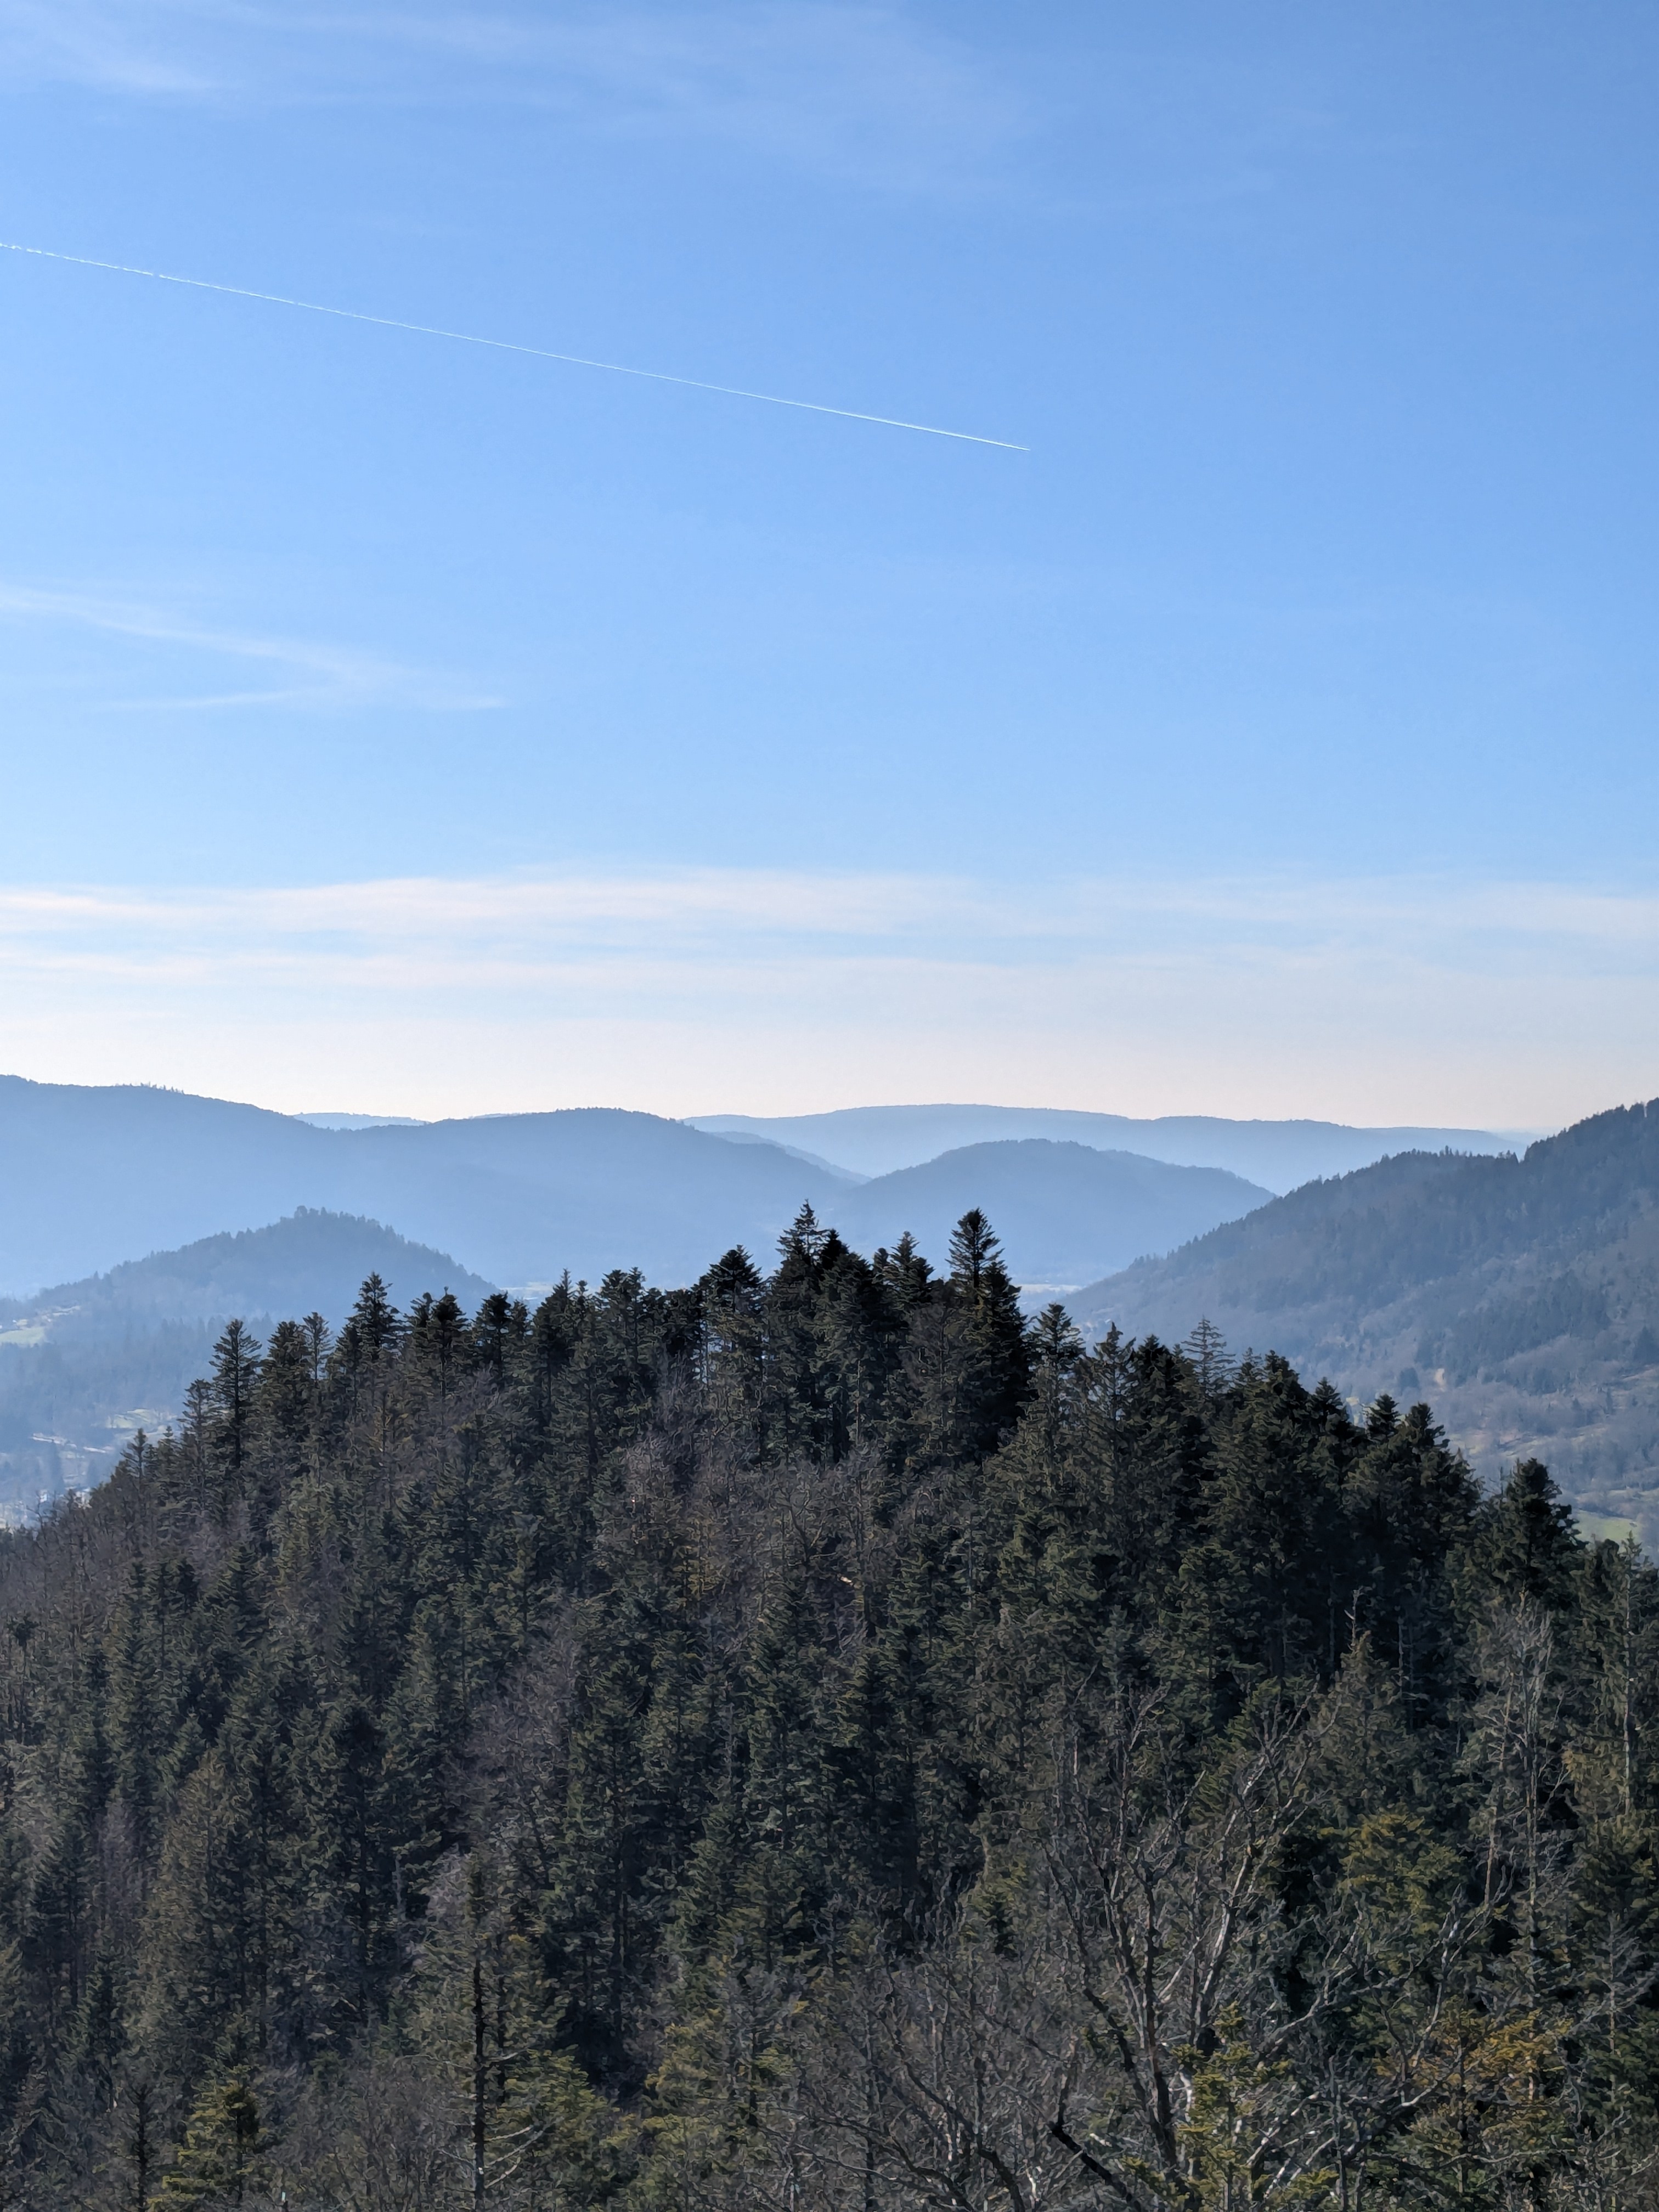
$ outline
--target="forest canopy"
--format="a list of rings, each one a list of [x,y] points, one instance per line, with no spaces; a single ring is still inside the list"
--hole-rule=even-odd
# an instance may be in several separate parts
[[[1636,1547],[1583,1541],[1545,1467],[1528,1460],[1485,1496],[1424,1405],[1352,1409],[1273,1355],[1234,1361],[1216,1333],[1085,1346],[1058,1305],[1028,1322],[983,1217],[965,1215],[938,1271],[909,1243],[861,1258],[803,1209],[767,1273],[741,1249],[667,1293],[627,1270],[525,1304],[427,1296],[401,1312],[372,1277],[337,1335],[318,1316],[225,1331],[176,1431],[134,1439],[108,1483],[0,1541],[3,1730],[0,1861],[0,2205],[573,2209],[1192,2212],[1253,2206],[1604,2206],[1650,2199],[1659,2135],[1659,1581]]]

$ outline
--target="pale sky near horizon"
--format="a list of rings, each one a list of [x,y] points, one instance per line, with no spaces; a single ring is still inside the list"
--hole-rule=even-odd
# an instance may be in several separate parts
[[[160,1082],[289,1108],[443,1114],[587,1103],[777,1113],[906,1098],[1543,1127],[1659,1090],[1655,428],[1659,16],[1636,6],[935,4],[394,5],[346,11],[234,0],[0,0],[0,240],[1019,442],[1006,453],[0,252],[0,1069],[52,1080]]]

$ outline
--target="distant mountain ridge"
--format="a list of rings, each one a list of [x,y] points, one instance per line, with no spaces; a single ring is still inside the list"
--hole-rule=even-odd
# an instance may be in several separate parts
[[[1068,1301],[1075,1318],[1094,1334],[1115,1322],[1127,1333],[1180,1339],[1203,1316],[1218,1325],[1236,1351],[1273,1349],[1357,1396],[1425,1397],[1486,1473],[1514,1455],[1536,1452],[1577,1495],[1612,1515],[1643,1517],[1659,1470],[1659,1100],[1595,1115],[1516,1155],[1485,1158],[1407,1153],[1333,1181],[1308,1185],[1161,1258],[1144,1261],[1090,1286]]]
[[[725,1114],[690,1116],[688,1125],[716,1134],[747,1133],[805,1148],[872,1177],[919,1165],[946,1151],[988,1142],[1042,1139],[1134,1154],[1170,1164],[1222,1169],[1279,1194],[1316,1177],[1343,1174],[1391,1154],[1421,1150],[1495,1153],[1530,1142],[1531,1133],[1419,1127],[1358,1127],[1312,1120],[1245,1121],[1198,1115],[1136,1119],[1107,1113],[969,1104],[845,1108],[815,1115],[765,1117]]]
[[[638,1264],[658,1281],[690,1280],[733,1241],[768,1243],[805,1199],[820,1203],[848,1187],[845,1176],[791,1158],[772,1144],[735,1145],[659,1117],[606,1108],[346,1130],[325,1128],[251,1106],[133,1086],[45,1085],[0,1076],[0,1291],[27,1297],[44,1284],[82,1279],[134,1258],[228,1231],[261,1227],[307,1206],[392,1224],[410,1239],[454,1255],[480,1278],[514,1285],[568,1269],[594,1279],[615,1264]]]
[[[921,1233],[939,1180],[915,1189],[923,1216],[908,1221],[879,1199],[856,1200],[862,1172],[752,1131],[712,1134],[665,1118],[607,1108],[334,1129],[246,1105],[152,1089],[40,1085],[0,1077],[0,1291],[27,1298],[45,1284],[81,1280],[142,1255],[271,1223],[303,1206],[383,1222],[493,1282],[518,1286],[550,1279],[564,1270],[594,1281],[615,1265],[636,1265],[659,1284],[692,1281],[719,1253],[740,1242],[763,1257],[804,1201],[820,1212]],[[1164,1162],[1101,1176],[1098,1148],[1061,1144],[1041,1158],[1016,1140],[982,1147],[986,1184],[961,1196],[991,1212],[1024,1279],[1068,1282],[1146,1249],[1161,1249],[1260,1200],[1261,1188]],[[1128,1207],[1121,1232],[1101,1209]],[[1065,1196],[1055,1183],[1069,1171],[1074,1188]],[[1152,1191],[1170,1200],[1160,1216]]]
[[[226,1314],[342,1313],[372,1267],[399,1300],[446,1284],[474,1309],[494,1283],[518,1286],[636,1265],[661,1285],[688,1282],[736,1242],[763,1261],[804,1200],[864,1251],[909,1231],[936,1262],[961,1212],[982,1207],[1002,1237],[1011,1272],[1035,1294],[1085,1281],[1066,1301],[1085,1324],[1179,1339],[1206,1316],[1238,1349],[1279,1350],[1356,1397],[1426,1395],[1486,1474],[1516,1452],[1535,1451],[1600,1510],[1639,1519],[1659,1479],[1659,1102],[1599,1115],[1516,1154],[1410,1151],[1279,1196],[1231,1172],[1052,1137],[982,1140],[868,1180],[756,1129],[710,1133],[650,1115],[601,1109],[337,1131],[252,1108],[164,1091],[41,1085],[0,1078],[0,1283],[56,1282],[56,1290],[0,1304],[1,1382],[46,1377],[50,1401],[12,1409],[26,1446],[62,1431],[76,1405],[158,1405]],[[66,1308],[41,1341],[29,1317],[42,1302]],[[79,1243],[81,1267],[37,1264]]]
[[[398,1305],[447,1287],[473,1312],[495,1286],[449,1255],[364,1217],[303,1206],[273,1224],[222,1231],[16,1299],[0,1299],[0,1511],[19,1510],[64,1486],[97,1480],[135,1426],[159,1427],[175,1417],[185,1384],[209,1364],[213,1336],[233,1314],[261,1330],[274,1320],[317,1310],[337,1327],[369,1273],[380,1274]],[[820,1194],[822,1218],[866,1248],[912,1229],[928,1254],[942,1262],[955,1222],[970,1206],[983,1206],[1009,1229],[1008,1257],[1027,1273],[1060,1262],[1079,1276],[1262,1200],[1267,1194],[1213,1170],[1183,1169],[1077,1146],[1034,1142],[979,1146],[863,1187],[837,1173]],[[747,1152],[765,1153],[768,1173],[787,1171],[791,1186],[779,1187],[779,1227],[798,1210],[797,1164],[768,1140],[733,1144],[628,1116],[620,1133],[623,1163],[649,1149],[665,1131],[672,1156],[687,1143],[737,1168]],[[731,1222],[710,1219],[681,1281],[693,1278],[730,1243]],[[612,1225],[599,1274],[636,1261],[623,1224]],[[483,1133],[501,1152],[545,1138],[546,1131],[499,1125]],[[589,1199],[600,1205],[622,1180],[614,1158]],[[574,1133],[592,1159],[592,1126],[578,1122]],[[769,1261],[768,1243],[754,1239],[758,1257]]]

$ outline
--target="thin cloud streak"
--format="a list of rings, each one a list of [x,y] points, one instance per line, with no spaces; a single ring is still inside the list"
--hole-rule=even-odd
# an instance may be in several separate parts
[[[839,0],[761,0],[684,8],[568,6],[556,19],[507,1],[486,10],[444,3],[327,10],[242,4],[237,0],[0,0],[0,77],[85,84],[141,98],[213,102],[221,106],[497,104],[541,109],[599,138],[702,140],[864,190],[955,199],[1031,199],[1030,156],[1076,132],[1108,135],[1116,152],[1110,183],[1085,188],[1064,170],[1048,175],[1037,196],[1056,213],[1111,221],[1184,217],[1272,199],[1289,167],[1317,158],[1352,129],[1328,83],[1283,63],[1223,64],[1113,37],[1109,25],[1085,47],[1086,95],[1075,68],[1027,67],[1016,82],[1006,48],[991,53],[903,9]]]
[[[544,932],[634,937],[664,931],[688,949],[708,930],[744,939],[889,939],[891,951],[936,938],[945,945],[1000,945],[1011,963],[1105,949],[1126,930],[1153,929],[1164,943],[1198,932],[1206,957],[1221,962],[1258,941],[1319,947],[1377,936],[1382,952],[1406,942],[1441,946],[1448,964],[1458,964],[1470,939],[1511,944],[1531,958],[1552,946],[1586,956],[1634,951],[1659,968],[1659,896],[1545,882],[1468,884],[1455,878],[1420,878],[1319,881],[1287,878],[1077,879],[1035,887],[920,875],[704,868],[623,873],[588,872],[464,878],[413,877],[300,886],[182,888],[14,885],[0,890],[0,933],[66,927],[184,936],[210,931],[219,942],[337,936],[359,945],[446,942],[501,934],[538,940]]]
[[[429,712],[472,712],[499,708],[507,702],[499,696],[471,691],[436,674],[408,667],[373,653],[306,641],[213,629],[145,603],[112,593],[51,589],[0,581],[0,619],[70,625],[154,647],[172,647],[286,669],[317,679],[310,683],[180,696],[125,697],[103,702],[103,712],[295,704],[323,711],[382,702]]]

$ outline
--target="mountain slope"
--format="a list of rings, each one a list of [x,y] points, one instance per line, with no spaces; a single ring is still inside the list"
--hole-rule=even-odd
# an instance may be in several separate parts
[[[848,1108],[823,1114],[780,1117],[719,1115],[692,1117],[690,1126],[718,1133],[750,1133],[804,1148],[866,1175],[878,1176],[927,1161],[945,1152],[988,1142],[1044,1139],[1128,1152],[1169,1164],[1222,1169],[1280,1194],[1316,1176],[1336,1176],[1409,1149],[1495,1154],[1509,1147],[1516,1136],[1479,1130],[1353,1127],[1318,1121],[1236,1121],[1208,1116],[1170,1116],[1146,1121],[1103,1113],[965,1104]]]
[[[1164,1250],[1267,1201],[1269,1192],[1219,1170],[1175,1166],[1121,1152],[1102,1152],[1080,1144],[1029,1139],[964,1146],[919,1166],[888,1174],[836,1199],[827,1214],[850,1243],[861,1249],[892,1243],[908,1228],[927,1256],[942,1264],[954,1224],[971,1206],[986,1212],[1000,1237],[1007,1263],[1017,1281],[1032,1288],[1073,1285],[1145,1253]]]
[[[1363,1399],[1384,1389],[1403,1397],[1432,1395],[1437,1411],[1486,1471],[1516,1454],[1536,1451],[1585,1499],[1625,1512],[1659,1480],[1659,1103],[1604,1113],[1531,1146],[1521,1158],[1410,1154],[1298,1190],[1163,1259],[1139,1263],[1079,1293],[1069,1304],[1080,1323],[1095,1334],[1114,1322],[1130,1334],[1180,1338],[1203,1316],[1218,1324],[1234,1347],[1275,1348]]]
[[[740,1241],[764,1252],[805,1200],[822,1206],[847,1187],[842,1176],[794,1158],[774,1146],[735,1146],[659,1117],[613,1109],[587,1109],[441,1122],[416,1128],[386,1127],[341,1135],[361,1205],[411,1235],[458,1253],[481,1271],[508,1285],[551,1280],[562,1271],[596,1282],[628,1250],[652,1279],[668,1284],[694,1280],[720,1251]]]

